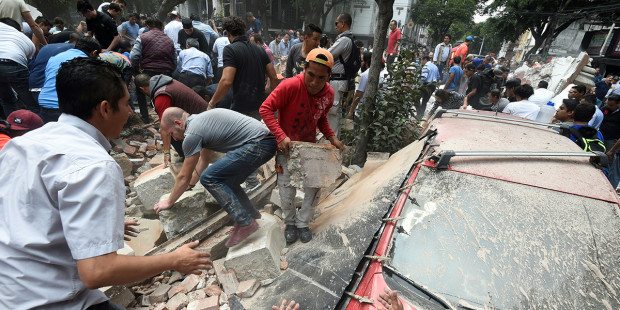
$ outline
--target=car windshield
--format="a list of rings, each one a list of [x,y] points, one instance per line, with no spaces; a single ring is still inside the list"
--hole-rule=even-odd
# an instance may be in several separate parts
[[[404,218],[399,221],[391,242],[388,254],[392,259],[384,275],[391,286],[389,268],[430,291],[455,307],[512,309],[535,308],[620,309],[620,225],[618,205],[592,199],[454,171],[444,171],[422,166],[401,214]],[[420,305],[419,293],[408,296],[405,289],[402,297],[411,302],[413,306],[428,308],[428,305]],[[558,182],[578,182],[578,180],[558,180]],[[442,308],[437,304],[429,308]]]

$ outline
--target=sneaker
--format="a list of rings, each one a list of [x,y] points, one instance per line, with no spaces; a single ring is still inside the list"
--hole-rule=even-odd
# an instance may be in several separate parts
[[[297,227],[293,225],[286,225],[285,232],[285,237],[287,245],[296,242],[298,238],[298,234]]]
[[[229,248],[234,246],[238,244],[244,240],[253,233],[258,230],[259,226],[255,219],[251,221],[250,225],[244,226],[238,226],[233,228],[233,232],[228,240],[225,245],[225,246]]]
[[[312,240],[312,233],[308,227],[304,227],[302,228],[298,228],[300,239],[302,243],[306,243]]]

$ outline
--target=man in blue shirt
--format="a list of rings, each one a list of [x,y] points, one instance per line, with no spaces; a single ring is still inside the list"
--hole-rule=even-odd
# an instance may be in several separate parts
[[[292,45],[290,41],[290,37],[291,38],[289,33],[285,33],[283,38],[281,42],[280,40],[280,48],[281,56],[288,56],[290,50]]]
[[[186,49],[180,52],[179,56],[178,67],[179,74],[176,79],[190,88],[201,85],[204,86],[211,83],[213,76],[211,61],[208,55],[199,50],[199,44],[197,39],[189,38],[191,39],[187,39]]]
[[[435,64],[433,64],[429,56],[423,56],[421,63],[423,67],[422,72],[421,82],[424,84],[421,88],[422,94],[422,99],[420,104],[416,111],[418,119],[422,119],[428,102],[431,96],[436,88],[436,82],[439,80],[440,76],[438,68]]]
[[[450,68],[449,72],[449,76],[446,82],[444,89],[447,90],[455,91],[457,88],[460,80],[463,74],[463,71],[460,65],[461,59],[460,55],[453,58],[453,66]]]
[[[140,16],[136,13],[131,13],[129,16],[128,21],[125,22],[121,24],[122,37],[130,42],[132,46],[135,42],[136,38],[138,37],[138,33],[140,28],[137,22]]]
[[[78,33],[72,33],[69,43],[54,43],[44,46],[39,52],[36,58],[28,64],[29,70],[30,70],[29,83],[30,90],[34,99],[38,102],[38,98],[45,81],[45,72],[46,66],[50,58],[75,47],[76,40],[80,37]]]
[[[262,25],[260,21],[261,20],[259,20],[253,16],[252,12],[246,12],[246,17],[250,24],[248,25],[250,26],[246,33],[248,36],[253,33],[258,34],[262,36]]]
[[[41,108],[40,116],[45,123],[57,121],[60,114],[58,102],[58,97],[56,89],[56,77],[62,63],[80,57],[85,57],[96,58],[101,51],[101,46],[95,38],[91,37],[82,37],[77,40],[74,48],[65,51],[49,59],[46,66],[45,73],[45,81],[39,96],[39,104]]]

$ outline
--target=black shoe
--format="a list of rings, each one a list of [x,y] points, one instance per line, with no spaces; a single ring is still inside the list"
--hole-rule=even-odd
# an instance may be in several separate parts
[[[312,240],[312,233],[308,227],[304,227],[302,228],[298,228],[300,239],[302,243],[306,243]]]
[[[297,241],[298,237],[298,232],[296,226],[292,225],[286,225],[285,232],[285,237],[287,244],[291,244]]]

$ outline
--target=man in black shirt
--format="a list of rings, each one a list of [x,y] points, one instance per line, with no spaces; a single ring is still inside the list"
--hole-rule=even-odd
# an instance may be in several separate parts
[[[303,68],[307,54],[312,50],[319,47],[320,40],[322,32],[321,28],[313,24],[308,24],[305,29],[304,33],[299,37],[303,36],[303,41],[292,46],[289,52],[286,65],[285,78],[289,78],[294,76],[303,72]]]
[[[102,48],[102,53],[114,50],[120,38],[114,20],[106,14],[101,12],[95,11],[91,4],[86,0],[78,0],[77,5],[77,10],[86,18],[87,30],[88,28],[87,36],[94,36],[99,42]]]
[[[187,39],[193,38],[198,40],[199,46],[199,50],[208,55],[209,55],[209,45],[204,34],[200,31],[195,31],[191,19],[186,18],[182,20],[183,29],[178,32],[178,43],[182,49],[185,49],[187,45]]]

